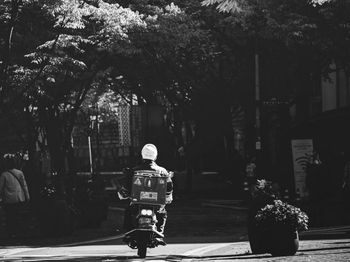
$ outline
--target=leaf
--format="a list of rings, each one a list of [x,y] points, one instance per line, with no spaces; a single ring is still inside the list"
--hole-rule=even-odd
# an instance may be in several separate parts
[[[205,0],[200,3],[204,6],[217,5],[217,7],[216,7],[220,12],[233,13],[244,11],[242,7],[244,3],[244,1],[240,0]]]
[[[333,1],[335,0],[311,0],[310,3],[315,6],[320,5],[324,5],[322,4],[328,3]]]

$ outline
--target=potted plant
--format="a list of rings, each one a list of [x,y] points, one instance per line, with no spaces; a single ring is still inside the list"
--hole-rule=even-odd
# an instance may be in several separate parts
[[[274,200],[278,198],[279,194],[278,189],[272,182],[264,179],[261,179],[250,185],[250,199],[248,211],[248,236],[251,250],[253,254],[266,253],[265,245],[265,241],[263,232],[257,226],[255,219],[257,212],[262,208],[268,204],[272,204]]]
[[[266,251],[274,255],[294,255],[298,249],[299,243],[298,231],[307,230],[308,228],[308,215],[299,208],[279,200],[274,200],[272,204],[268,204],[260,210],[257,213],[255,217],[256,224],[260,231],[264,233],[266,246],[265,245]]]

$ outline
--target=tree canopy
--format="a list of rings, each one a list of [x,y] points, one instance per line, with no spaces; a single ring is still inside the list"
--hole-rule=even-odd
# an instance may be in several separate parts
[[[0,5],[0,111],[15,123],[13,115],[27,118],[32,136],[37,140],[40,132],[46,136],[52,152],[65,151],[69,146],[69,139],[76,115],[81,106],[94,101],[91,96],[101,96],[112,89],[117,97],[128,98],[131,94],[137,98],[139,103],[156,104],[162,103],[172,110],[180,112],[179,126],[183,119],[194,119],[215,132],[230,132],[230,107],[237,103],[253,103],[253,58],[255,51],[261,55],[264,70],[262,80],[264,86],[277,86],[273,91],[276,96],[292,94],[300,79],[321,72],[325,75],[333,68],[328,67],[333,61],[348,71],[350,58],[349,39],[349,1],[296,0],[290,1],[264,0],[205,0],[201,3],[197,1],[133,0],[124,1],[100,0],[5,0]],[[287,92],[280,92],[281,86],[286,86]],[[222,13],[218,12],[209,6],[216,6]],[[213,123],[208,124],[208,117]]]
[[[128,31],[133,27],[146,27],[145,19],[138,13],[133,11],[129,8],[125,8],[116,3],[110,3],[101,0],[93,1],[64,0],[60,1],[27,1],[13,0],[4,2],[0,6],[2,13],[0,27],[1,37],[1,56],[0,109],[2,114],[7,116],[9,121],[19,128],[27,121],[27,132],[23,135],[28,147],[35,151],[35,143],[39,142],[39,146],[45,151],[46,143],[52,156],[54,168],[61,171],[64,155],[70,146],[70,135],[72,131],[76,115],[90,89],[102,88],[101,81],[102,76],[109,72],[111,65],[106,58],[116,48],[120,48],[120,42],[128,42]],[[21,123],[17,123],[15,115],[27,119]]]
[[[342,67],[348,70],[349,64],[349,26],[350,22],[348,16],[350,5],[349,1],[327,0],[280,1],[276,0],[253,1],[247,0],[243,1],[237,0],[204,0],[201,5],[208,6],[214,5],[220,12],[229,13],[232,20],[236,25],[241,26],[246,33],[250,34],[259,39],[269,39],[275,42],[279,41],[293,51],[294,50],[303,54],[310,52],[309,60],[316,60],[324,73],[328,73],[331,61],[335,61]]]

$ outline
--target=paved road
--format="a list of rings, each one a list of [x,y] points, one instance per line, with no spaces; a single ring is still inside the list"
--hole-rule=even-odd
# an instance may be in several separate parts
[[[137,261],[141,260],[136,256],[136,251],[131,249],[124,245],[102,244],[100,245],[83,245],[68,247],[56,247],[34,248],[26,248],[22,247],[5,250],[0,250],[0,259],[4,259],[1,261],[82,261]],[[231,245],[228,243],[217,243],[213,244],[197,243],[192,244],[170,244],[165,247],[160,247],[148,250],[147,261],[180,261],[188,259],[190,260],[193,256],[197,257],[205,253]]]
[[[146,261],[170,261],[174,262],[181,261],[187,262],[208,261],[213,261],[217,262],[224,261],[239,261],[239,260],[251,262],[257,261],[262,262],[268,261],[272,262],[279,261],[285,261],[289,262],[300,261],[350,261],[350,238],[346,237],[350,229],[350,226],[344,227],[322,228],[311,230],[301,235],[300,247],[296,255],[287,257],[273,257],[269,254],[254,255],[250,253],[249,243],[247,241],[219,243],[209,242],[205,243],[204,239],[190,243],[187,239],[183,241],[179,239],[169,239],[170,244],[164,247],[159,247],[154,249],[150,249]],[[129,248],[121,243],[120,237],[111,237],[102,239],[95,241],[82,242],[64,246],[46,247],[31,248],[29,247],[8,247],[0,249],[0,261],[99,261],[103,262],[122,261],[141,261],[136,255],[136,251]],[[326,239],[325,238],[337,235],[344,238]],[[313,240],[304,240],[302,239],[317,237],[323,239]]]
[[[146,261],[170,261],[174,262],[181,261],[214,261],[218,262],[237,261],[241,260],[250,262],[257,261],[261,262],[270,261],[288,261],[292,262],[297,261],[350,261],[350,239],[345,240],[311,240],[301,241],[299,250],[296,255],[288,257],[273,257],[269,254],[253,255],[249,252],[249,242],[204,244],[206,243],[194,244],[170,244],[165,247],[160,247],[149,251]],[[16,248],[8,250],[1,250],[0,255],[1,261],[102,261],[141,261],[136,257],[136,252],[122,245],[87,245],[85,246],[63,247],[29,248]]]
[[[299,251],[293,256],[277,257],[273,257],[269,254],[253,255],[247,252],[249,246],[247,242],[234,243],[223,249],[219,249],[214,252],[204,254],[201,258],[196,259],[193,261],[216,261],[214,262],[240,261],[238,260],[253,262],[275,262],[280,261],[293,262],[318,261],[316,262],[343,261],[350,261],[350,239],[343,239],[339,240],[308,240],[300,241]]]

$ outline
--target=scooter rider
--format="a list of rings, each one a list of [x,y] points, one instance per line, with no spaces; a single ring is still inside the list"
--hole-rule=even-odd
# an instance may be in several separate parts
[[[155,161],[157,158],[158,152],[156,146],[152,144],[145,144],[141,151],[142,160],[142,164],[130,169],[126,172],[126,180],[125,187],[120,187],[118,191],[119,198],[124,199],[128,198],[131,191],[132,182],[132,178],[136,171],[141,170],[151,170],[156,171],[163,175],[167,176],[166,204],[170,204],[173,199],[172,195],[173,189],[173,185],[170,174],[165,168],[158,165]],[[163,234],[167,217],[167,212],[163,204],[156,212],[157,222],[156,226],[158,231]],[[127,231],[132,230],[133,226],[131,222],[132,213],[135,212],[130,205],[125,214],[125,227]],[[164,239],[157,238],[159,245],[165,245]],[[123,241],[127,242],[128,238]]]

